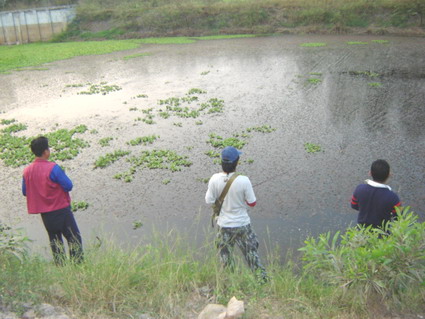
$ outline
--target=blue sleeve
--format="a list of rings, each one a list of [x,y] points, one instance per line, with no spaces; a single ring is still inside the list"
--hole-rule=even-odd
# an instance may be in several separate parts
[[[69,192],[72,190],[73,186],[72,182],[59,165],[56,164],[53,168],[49,176],[52,181],[59,184],[62,187],[65,192]]]
[[[22,193],[25,197],[26,195],[26,187],[25,180],[26,179],[22,178]]]

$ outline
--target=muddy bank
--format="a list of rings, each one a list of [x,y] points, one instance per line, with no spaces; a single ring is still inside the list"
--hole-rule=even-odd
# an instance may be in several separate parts
[[[61,128],[72,128],[80,124],[86,124],[89,131],[78,136],[91,143],[74,160],[61,163],[75,184],[71,199],[90,203],[87,210],[75,213],[86,241],[112,236],[124,243],[148,242],[153,232],[175,229],[183,232],[192,240],[204,242],[212,233],[209,223],[210,209],[204,202],[207,179],[221,167],[204,153],[214,149],[209,142],[211,132],[225,138],[238,134],[246,143],[238,170],[251,178],[259,204],[251,211],[252,223],[261,240],[269,249],[279,244],[283,255],[288,247],[298,248],[305,236],[347,228],[355,223],[356,213],[349,208],[349,200],[356,185],[366,179],[370,163],[377,158],[385,158],[391,163],[393,174],[389,183],[400,196],[404,203],[423,216],[425,209],[424,187],[425,111],[423,104],[425,97],[425,42],[418,38],[351,36],[281,36],[275,37],[204,41],[183,45],[143,45],[139,49],[106,55],[84,57],[48,64],[45,71],[22,71],[0,76],[1,119],[15,119],[29,128],[16,134],[31,136]],[[22,168],[10,168],[1,163],[1,220],[24,228],[40,249],[47,250],[47,238],[39,217],[26,215],[25,201],[19,191]],[[193,164],[177,172],[166,170],[137,170],[131,183],[112,178],[115,174],[127,171],[131,165],[124,158],[103,169],[94,169],[94,163],[100,156],[119,149],[130,150],[134,156],[145,150],[168,149],[188,157]],[[197,118],[161,117],[159,100],[174,97],[184,97],[191,88],[198,88],[207,92],[198,95],[200,103],[215,97],[224,101],[224,113],[203,114]],[[79,93],[87,88],[88,83],[103,83],[120,86],[121,90],[102,94],[84,95]],[[130,146],[127,142],[138,137],[153,134],[160,136],[153,144]],[[269,133],[253,132],[243,135],[248,129],[268,125],[276,130]],[[320,146],[321,152],[310,153],[304,148],[307,142]],[[109,146],[101,147],[99,139],[113,137]],[[133,230],[134,221],[142,221],[143,227]],[[143,121],[149,112],[155,124]],[[324,43],[324,46],[301,46],[306,43]],[[141,53],[146,54],[129,60],[124,57]]]

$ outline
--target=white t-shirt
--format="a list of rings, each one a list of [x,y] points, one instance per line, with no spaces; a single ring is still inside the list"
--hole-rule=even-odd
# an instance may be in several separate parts
[[[256,202],[256,198],[249,178],[246,176],[238,175],[230,187],[226,196],[225,197],[217,223],[221,227],[241,227],[250,224],[250,219],[248,215],[248,206],[246,202],[251,203]],[[219,197],[229,179],[234,173],[227,174],[223,172],[212,175],[209,181],[207,192],[205,196],[205,200],[207,204],[213,204]]]

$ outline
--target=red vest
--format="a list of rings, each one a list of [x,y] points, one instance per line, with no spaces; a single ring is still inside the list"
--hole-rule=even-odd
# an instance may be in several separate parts
[[[60,185],[50,180],[50,174],[53,168],[57,164],[44,160],[36,159],[32,164],[25,168],[23,173],[26,187],[26,192],[28,213],[32,214],[49,212],[70,206],[70,198],[69,193],[64,191]]]

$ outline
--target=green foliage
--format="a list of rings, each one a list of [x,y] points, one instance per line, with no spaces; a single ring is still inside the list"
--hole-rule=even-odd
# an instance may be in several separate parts
[[[117,150],[112,153],[108,153],[105,155],[100,157],[96,160],[94,164],[94,168],[104,168],[110,165],[121,158],[131,153],[128,151]]]
[[[403,209],[397,209],[397,220],[387,224],[384,229],[359,228],[355,227],[347,230],[345,234],[337,232],[332,236],[330,232],[321,235],[317,238],[308,238],[305,242],[305,246],[299,249],[303,254],[302,259],[304,263],[303,269],[307,273],[319,275],[321,280],[341,289],[351,298],[364,302],[375,293],[383,298],[394,298],[400,300],[405,289],[422,286],[425,279],[425,224],[417,221],[418,217],[407,207]]]
[[[304,43],[300,45],[303,47],[319,47],[326,46],[326,43],[322,43],[321,42],[317,43]]]
[[[88,128],[84,125],[80,125],[72,129],[61,129],[43,135],[49,139],[49,145],[52,150],[51,159],[54,161],[59,160],[63,161],[75,158],[79,153],[80,149],[88,146],[87,142],[79,138],[75,138],[74,135],[84,133]],[[13,135],[15,129],[9,130],[0,135],[0,158],[6,166],[17,167],[28,164],[33,160],[34,156],[29,147],[31,140],[36,137],[22,137]],[[27,126],[19,124],[12,124],[14,126],[23,128]]]
[[[165,169],[169,170],[173,172],[180,171],[185,167],[188,167],[192,165],[187,156],[178,155],[176,152],[169,150],[153,150],[151,151],[142,151],[139,156],[133,156],[128,159],[132,166],[127,172],[116,174],[113,178],[122,180],[126,182],[131,182],[133,179],[135,174],[139,168],[142,169],[146,168],[149,169]]]
[[[78,201],[80,202],[74,201],[72,201],[71,205],[71,209],[73,212],[86,210],[89,206],[89,204],[87,202],[83,201]]]
[[[0,124],[3,125],[8,125],[13,123],[17,121],[14,119],[1,119]]]
[[[6,133],[13,133],[25,130],[27,129],[27,127],[26,125],[21,123],[16,123],[18,124],[13,124],[1,130],[1,132]]]
[[[99,144],[103,147],[109,146],[110,145],[110,141],[114,140],[113,139],[112,137],[106,137],[104,138],[103,138],[99,140]]]
[[[89,55],[104,54],[124,50],[135,49],[141,44],[135,40],[124,40],[118,41],[106,41],[78,42],[56,43],[40,43],[22,44],[18,46],[0,46],[0,55],[3,59],[0,59],[0,72],[31,66],[38,66],[50,62],[67,59],[78,56]]]
[[[0,265],[4,259],[10,256],[17,257],[21,262],[26,255],[28,250],[27,244],[30,240],[19,231],[14,230],[10,227],[0,223]]]
[[[107,85],[107,82],[102,82],[99,84],[91,84],[88,90],[89,91],[82,91],[77,93],[80,95],[87,95],[100,94],[105,95],[111,92],[118,91],[122,89],[122,88],[117,85]]]
[[[145,145],[151,144],[160,136],[154,135],[149,135],[151,136],[147,136],[139,137],[128,142],[126,143],[129,145],[134,146],[142,144]]]
[[[378,82],[372,82],[368,83],[368,86],[375,88],[377,88],[382,87],[382,83]]]
[[[309,153],[316,153],[322,151],[322,149],[320,145],[315,144],[307,142],[307,143],[304,144],[304,146],[305,150]]]
[[[149,53],[138,53],[136,54],[130,55],[123,57],[123,60],[128,60],[140,57],[148,56],[151,54]]]
[[[247,142],[239,139],[235,137],[224,138],[214,133],[210,133],[212,134],[209,134],[210,139],[206,142],[210,144],[215,148],[224,148],[228,146],[232,146],[238,149],[242,149],[243,147]]]

